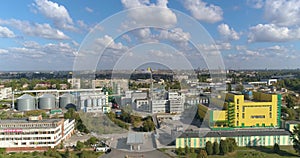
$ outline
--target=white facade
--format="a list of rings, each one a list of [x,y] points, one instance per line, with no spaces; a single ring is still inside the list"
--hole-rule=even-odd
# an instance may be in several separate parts
[[[0,120],[0,148],[37,148],[37,147],[41,148],[45,147],[45,148],[49,147],[53,148],[59,144],[64,140],[70,137],[74,130],[75,120],[63,119],[54,119],[36,120],[18,119],[13,120]]]
[[[69,79],[67,80],[69,84],[70,83],[72,88],[76,89],[80,89],[81,87],[81,79],[71,78],[73,79]]]
[[[78,98],[78,109],[83,110],[85,112],[102,112],[102,107],[108,105],[108,95],[103,93],[104,92],[99,92],[97,93],[81,93],[79,97]]]
[[[184,96],[177,92],[169,92],[168,94],[168,98],[170,106],[170,113],[180,113],[184,111]]]
[[[0,88],[0,100],[7,99],[13,98],[12,97],[12,87],[3,87],[5,88]]]

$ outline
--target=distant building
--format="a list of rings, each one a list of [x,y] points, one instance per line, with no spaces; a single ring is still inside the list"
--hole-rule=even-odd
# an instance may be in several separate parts
[[[77,109],[83,110],[85,112],[103,112],[103,106],[108,106],[108,94],[104,94],[103,92],[88,92],[84,93],[80,93],[80,95],[78,98],[78,102]]]
[[[170,113],[180,113],[184,111],[184,96],[181,94],[177,92],[168,92],[168,96],[169,106],[170,109],[169,110]]]
[[[14,119],[0,120],[0,147],[5,149],[10,152],[17,151],[25,151],[46,150],[49,148],[53,148],[58,145],[64,140],[70,138],[74,130],[75,120],[63,119],[42,119],[41,116],[34,116],[27,119]]]
[[[7,99],[13,98],[12,97],[12,87],[3,87],[1,88],[0,89],[0,100]]]
[[[80,89],[81,87],[81,79],[73,78],[66,80],[69,81],[67,82],[71,84],[71,88],[76,89]]]

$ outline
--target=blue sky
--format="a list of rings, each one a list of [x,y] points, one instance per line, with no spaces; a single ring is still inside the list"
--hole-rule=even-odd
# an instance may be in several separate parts
[[[99,59],[96,55],[85,59],[82,65],[95,62],[99,69],[110,69],[122,62],[121,57],[126,56],[127,62],[141,61],[160,62],[170,59],[179,67],[187,62],[194,67],[204,67],[208,65],[207,60],[197,56],[195,49],[191,47],[191,43],[196,38],[194,32],[200,27],[184,26],[180,25],[180,13],[191,17],[205,29],[215,42],[213,48],[205,42],[196,43],[196,47],[209,54],[214,54],[218,47],[218,53],[222,58],[226,69],[276,69],[299,68],[300,50],[299,40],[300,36],[300,0],[232,0],[228,1],[216,0],[120,0],[99,1],[93,0],[64,0],[56,1],[44,0],[24,1],[10,0],[0,5],[0,71],[45,70],[72,70],[77,59],[85,55],[84,49],[88,46],[87,42],[93,42],[90,36],[94,35],[93,39],[99,42],[97,46],[110,44]],[[141,28],[127,32],[116,38],[112,38],[114,33],[120,31],[124,26],[143,22],[156,23],[169,26],[163,29],[149,28]],[[120,20],[120,26],[102,26],[104,18],[109,20],[119,12],[136,7],[142,7],[147,8],[140,11],[123,12],[125,18]],[[147,52],[134,55],[140,51],[144,44]],[[164,9],[155,12],[151,7],[158,7]],[[184,63],[178,62],[185,57]],[[156,47],[151,50],[148,45]],[[149,58],[142,60],[145,55]],[[87,34],[92,30],[95,30],[91,34]],[[127,59],[132,56],[132,61]]]

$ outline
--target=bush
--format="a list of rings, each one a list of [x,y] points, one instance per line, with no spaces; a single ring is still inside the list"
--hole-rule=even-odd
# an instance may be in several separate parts
[[[218,155],[220,152],[220,148],[218,142],[214,142],[213,145],[213,154]]]
[[[223,140],[221,140],[220,143],[220,152],[223,156],[224,155],[227,153],[228,153],[228,145],[227,141]]]
[[[275,143],[273,147],[273,152],[275,153],[279,153],[280,149],[279,145],[276,143]]]
[[[207,158],[208,157],[206,151],[201,149],[198,155],[197,154],[197,158]]]
[[[232,152],[236,150],[237,146],[235,139],[231,138],[227,138],[226,140],[228,145],[228,152]]]
[[[213,146],[211,142],[209,140],[206,144],[205,149],[208,155],[212,155],[213,153]]]

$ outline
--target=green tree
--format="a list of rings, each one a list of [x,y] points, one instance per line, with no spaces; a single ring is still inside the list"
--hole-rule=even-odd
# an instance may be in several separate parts
[[[84,145],[85,144],[79,141],[77,141],[76,146],[76,148],[75,149],[79,151],[81,151],[83,149]]]
[[[236,150],[237,146],[237,144],[234,138],[228,138],[226,139],[228,146],[228,152],[232,152]]]
[[[182,155],[183,153],[183,149],[180,147],[176,149],[177,156],[178,155]]]
[[[205,150],[201,149],[198,155],[197,154],[197,158],[207,158],[208,156]]]
[[[189,154],[190,151],[188,146],[185,146],[185,154]]]
[[[235,90],[238,91],[242,92],[244,90],[244,86],[241,84],[237,85],[235,88]]]
[[[228,83],[227,86],[227,91],[231,91],[232,89],[231,83]]]
[[[293,143],[293,147],[298,154],[300,154],[300,124],[296,125],[298,126],[294,126],[294,129],[292,133]]]
[[[220,148],[218,142],[215,141],[213,144],[213,154],[218,155],[220,152]]]
[[[224,154],[228,153],[228,144],[226,140],[221,140],[220,143],[220,152],[222,155],[226,155]]]
[[[69,149],[67,148],[63,156],[65,158],[70,158],[71,156]]]
[[[273,147],[273,152],[275,153],[279,153],[280,149],[279,145],[276,143],[275,143]]]
[[[291,95],[287,95],[285,98],[287,108],[288,107],[289,108],[293,108],[295,105],[293,97]]]
[[[213,153],[213,146],[211,142],[212,141],[210,141],[206,142],[206,144],[205,149],[208,155],[212,155]]]

